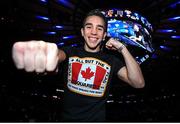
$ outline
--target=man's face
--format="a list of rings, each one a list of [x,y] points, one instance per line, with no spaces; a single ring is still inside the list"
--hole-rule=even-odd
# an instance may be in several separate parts
[[[102,18],[101,18],[97,16],[91,16],[87,17],[87,18],[83,28],[81,29],[81,33],[85,40],[85,46],[84,46],[86,51],[91,52],[96,52],[100,50],[100,45],[102,40],[104,39],[106,35],[105,28],[105,24]]]

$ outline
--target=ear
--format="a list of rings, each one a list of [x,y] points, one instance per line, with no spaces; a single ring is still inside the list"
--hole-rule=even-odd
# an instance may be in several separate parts
[[[105,32],[103,38],[104,41],[107,34],[107,32]]]
[[[82,27],[81,30],[81,35],[84,36],[84,31]]]

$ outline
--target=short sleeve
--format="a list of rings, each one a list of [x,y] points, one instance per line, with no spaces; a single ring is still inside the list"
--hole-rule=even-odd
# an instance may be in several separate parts
[[[118,74],[117,73],[123,66],[125,66],[125,65],[124,61],[121,60],[122,58],[113,57],[114,59],[113,63],[114,67],[114,74]]]

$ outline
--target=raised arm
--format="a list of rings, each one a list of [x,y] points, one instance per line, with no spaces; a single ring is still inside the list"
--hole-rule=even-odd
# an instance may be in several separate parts
[[[120,69],[117,74],[120,79],[126,82],[132,86],[132,87],[137,88],[143,88],[145,84],[144,78],[140,67],[139,65],[133,57],[128,50],[123,44],[116,40],[112,38],[106,43],[106,47],[109,49],[116,50],[123,55],[125,62],[125,66]]]
[[[15,42],[12,48],[12,57],[16,67],[18,68],[16,69],[23,69],[28,72],[35,72],[42,73],[46,71],[55,71],[56,67],[57,69],[58,62],[65,60],[66,56],[64,52],[62,50],[58,50],[58,48],[56,44],[42,41],[28,41],[24,42]]]

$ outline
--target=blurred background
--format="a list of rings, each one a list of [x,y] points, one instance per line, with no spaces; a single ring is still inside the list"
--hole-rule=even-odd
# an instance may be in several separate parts
[[[143,36],[144,40],[126,40],[127,46],[133,55],[140,64],[145,78],[146,84],[145,88],[141,89],[135,89],[114,78],[107,104],[107,120],[110,122],[180,122],[180,97],[179,93],[180,73],[179,69],[180,37],[180,0],[103,0],[1,0],[0,3],[0,32],[0,97],[0,122],[60,122],[60,117],[63,92],[63,78],[60,73],[56,75],[52,74],[48,75],[37,75],[33,73],[25,73],[24,71],[16,69],[11,58],[11,50],[13,43],[17,41],[34,40],[42,40],[55,43],[60,47],[67,46],[77,47],[82,45],[82,39],[80,34],[80,30],[83,18],[87,12],[93,9],[98,8],[103,10],[109,20],[109,35],[114,36],[117,32],[113,32],[115,28],[130,26],[131,28],[135,25],[141,29],[141,33],[145,32]],[[119,30],[121,35],[130,31],[131,35],[138,37],[134,33],[134,29],[128,30]],[[125,34],[125,39],[130,37]],[[149,48],[144,44],[149,43]]]

